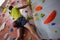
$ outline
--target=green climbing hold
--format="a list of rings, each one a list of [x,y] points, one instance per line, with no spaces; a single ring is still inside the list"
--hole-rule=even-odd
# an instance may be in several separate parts
[[[44,1],[46,0],[42,0],[42,3],[46,2]]]
[[[32,37],[30,37],[29,40],[32,40]]]
[[[41,19],[42,18],[46,15],[42,13],[40,15]]]
[[[33,18],[32,16],[28,15],[27,18],[29,20]]]

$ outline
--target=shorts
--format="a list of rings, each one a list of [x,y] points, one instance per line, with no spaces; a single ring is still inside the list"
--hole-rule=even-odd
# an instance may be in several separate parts
[[[17,20],[13,22],[14,27],[21,28],[19,27],[24,27],[24,25],[28,22],[23,16],[17,19]]]

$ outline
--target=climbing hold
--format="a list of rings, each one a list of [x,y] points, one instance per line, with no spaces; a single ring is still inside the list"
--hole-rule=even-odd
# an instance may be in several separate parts
[[[52,40],[54,39],[50,39],[48,40]]]
[[[21,2],[26,2],[28,0],[21,0]]]
[[[35,5],[30,6],[32,7],[32,9],[36,8],[33,6]]]
[[[46,19],[45,18],[44,24],[47,24],[51,22],[52,20],[53,22],[53,20],[56,16],[56,11],[54,9]]]
[[[2,16],[3,17],[6,15],[3,13]]]
[[[11,10],[13,7],[14,6],[9,6],[9,10]]]
[[[32,40],[32,37],[29,37],[29,40]]]
[[[32,16],[28,15],[27,18],[29,20],[33,18]]]
[[[42,18],[46,15],[42,13],[40,15],[41,19]]]
[[[41,0],[43,4],[45,1],[45,0]]]
[[[13,19],[14,21],[14,18]]]
[[[42,6],[37,6],[35,9],[35,11],[38,11],[42,10]]]
[[[27,9],[25,12],[28,13]]]
[[[12,40],[15,40],[17,38],[12,38]]]
[[[10,4],[12,5],[16,4],[15,3],[15,1]]]
[[[11,12],[8,13],[11,14]]]
[[[55,39],[58,40],[60,40],[60,38]]]
[[[16,2],[19,3],[19,1]]]
[[[13,28],[10,28],[10,32],[13,32]]]
[[[57,23],[53,23],[50,25],[55,25]]]
[[[31,0],[27,0],[26,4],[31,4]]]
[[[38,16],[37,16],[33,19],[37,21],[38,20],[39,20]]]
[[[3,13],[6,13],[7,12],[7,8],[4,8],[3,11]]]
[[[55,34],[58,32],[55,28],[54,33]]]
[[[34,14],[34,16],[38,16],[38,12],[34,12],[33,16]]]

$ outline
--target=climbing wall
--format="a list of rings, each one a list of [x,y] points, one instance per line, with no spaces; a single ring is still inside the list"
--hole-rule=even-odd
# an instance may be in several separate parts
[[[60,30],[59,32],[60,28],[60,21],[59,17],[60,13],[60,0],[31,0],[32,5],[32,9],[34,20],[37,30],[37,31],[39,35],[42,39],[55,39],[53,40],[58,39],[60,38]]]
[[[6,14],[2,14],[4,13],[0,14],[0,40],[15,40],[17,37],[17,29],[13,27],[12,23],[12,19],[10,18],[11,17]]]
[[[12,24],[14,20],[13,20],[13,18],[10,16],[10,10],[8,9],[11,4],[12,6],[18,6],[18,7],[24,6],[24,5],[27,5],[27,2],[29,3],[29,1],[26,0],[26,1],[23,0],[23,1],[22,0],[16,0],[17,1],[13,0],[13,1],[8,1],[6,5],[6,7],[3,12],[0,14],[0,40],[15,40],[17,38],[18,35],[17,28],[15,28],[13,27],[13,24]],[[31,24],[34,24],[33,20],[32,13],[31,13],[32,12],[29,6],[25,8],[20,10],[22,15],[27,19],[30,21]],[[26,35],[27,34],[27,37],[24,37],[25,40],[28,40],[29,39],[30,40],[31,39],[32,40],[33,37],[34,40],[36,40],[33,36],[32,37],[29,31],[27,31]],[[30,34],[30,36],[28,36]],[[33,22],[33,23],[32,22]],[[24,35],[24,34],[23,34]],[[29,37],[29,38],[28,38]]]

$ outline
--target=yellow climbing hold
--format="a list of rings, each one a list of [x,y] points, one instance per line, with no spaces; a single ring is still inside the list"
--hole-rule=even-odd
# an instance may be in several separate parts
[[[7,8],[4,8],[3,11],[3,13],[6,13],[7,12]]]
[[[58,32],[55,28],[54,33],[55,34]]]
[[[26,4],[27,2],[27,4],[31,4],[31,0],[27,0]]]
[[[38,12],[34,12],[33,15],[36,16],[38,15]]]
[[[34,5],[32,5],[32,9],[34,9]]]
[[[38,16],[35,16],[34,20],[37,20],[35,21],[39,20]]]

